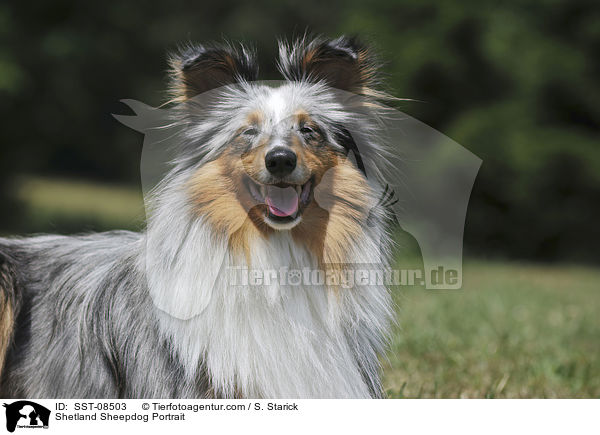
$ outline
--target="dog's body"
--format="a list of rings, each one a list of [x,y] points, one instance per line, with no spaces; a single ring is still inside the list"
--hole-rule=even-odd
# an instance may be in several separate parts
[[[303,270],[328,269],[334,275],[353,264],[386,264],[385,253],[388,242],[383,225],[385,211],[373,210],[381,186],[375,177],[369,179],[347,159],[349,136],[339,126],[355,119],[323,83],[373,99],[372,76],[366,53],[345,37],[332,41],[316,41],[282,49],[280,62],[288,83],[276,89],[249,83],[255,78],[248,54],[225,49],[188,51],[174,61],[176,99],[182,103],[179,121],[187,126],[187,140],[174,167],[149,200],[148,229],[143,233],[116,232],[76,237],[48,236],[20,239],[0,239],[0,365],[1,374],[0,395],[18,397],[176,397],[353,398],[381,396],[378,355],[383,349],[391,312],[390,296],[382,283],[346,289],[327,283],[272,283],[232,285],[230,271],[242,267],[261,270]],[[195,95],[214,89],[216,76],[220,85],[234,83],[236,87],[219,94],[218,106],[210,105],[214,118],[199,114],[201,103],[191,101]]]

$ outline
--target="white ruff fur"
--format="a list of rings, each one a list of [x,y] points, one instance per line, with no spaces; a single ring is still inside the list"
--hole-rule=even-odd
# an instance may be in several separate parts
[[[156,210],[157,219],[150,220],[147,236],[146,270],[150,291],[159,310],[159,326],[169,340],[191,379],[201,375],[203,368],[208,373],[215,395],[225,397],[270,398],[366,398],[371,396],[368,383],[378,386],[378,366],[376,355],[382,349],[390,313],[390,297],[384,286],[345,288],[336,295],[319,285],[297,286],[282,285],[258,286],[231,285],[232,275],[230,267],[248,266],[244,259],[234,257],[227,248],[227,240],[216,240],[209,225],[196,218],[186,225],[174,225],[163,215],[191,218],[181,194],[166,195],[173,200]],[[259,238],[251,244],[252,269],[262,270],[317,268],[316,262],[307,250],[293,241],[289,231],[279,231],[268,239]],[[372,263],[380,256],[377,235],[356,242],[357,249],[348,255],[357,262]],[[163,226],[179,229],[165,232]]]

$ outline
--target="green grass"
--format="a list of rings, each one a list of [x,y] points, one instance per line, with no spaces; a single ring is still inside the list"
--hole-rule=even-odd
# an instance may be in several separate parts
[[[467,261],[464,270],[464,285],[462,290],[445,291],[425,290],[420,287],[406,287],[394,289],[394,298],[398,308],[398,326],[394,332],[389,354],[384,361],[384,384],[389,397],[457,398],[510,397],[600,397],[600,270],[566,265],[550,266],[495,262]],[[84,182],[36,178],[22,180],[18,193],[25,205],[26,215],[22,223],[25,232],[100,230],[115,228],[141,228],[144,216],[141,193],[137,189]]]
[[[52,232],[69,233],[87,231],[103,231],[113,229],[127,229],[136,230],[142,227],[145,216],[142,195],[141,191],[130,187],[85,181],[41,178],[23,178],[17,184],[17,196],[22,202],[24,209],[23,218],[18,227],[20,232]]]
[[[421,288],[406,288],[395,291],[399,324],[394,334],[388,360],[384,362],[385,384],[389,397],[450,398],[547,398],[600,397],[600,270],[573,266],[545,266],[504,263],[471,262],[466,263],[463,271],[465,280],[463,290],[447,291],[425,290]]]

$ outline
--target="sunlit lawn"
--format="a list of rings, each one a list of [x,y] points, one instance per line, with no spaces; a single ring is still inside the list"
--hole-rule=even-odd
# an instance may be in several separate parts
[[[130,187],[81,181],[40,178],[23,178],[17,185],[17,193],[25,208],[23,220],[20,226],[25,231],[70,233],[76,231],[84,231],[118,229],[140,229],[145,217],[141,191]]]
[[[600,270],[580,267],[467,262],[464,271],[465,282],[462,291],[441,291],[407,288],[394,292],[399,309],[398,317],[399,325],[393,337],[391,350],[384,365],[386,387],[390,397],[524,397],[600,397]]]
[[[398,326],[394,332],[390,351],[383,363],[385,388],[391,397],[600,397],[600,269],[562,265],[550,266],[494,262],[466,261],[463,290],[433,291],[418,287],[394,289],[394,295],[398,308]],[[113,228],[141,229],[144,216],[141,193],[132,188],[71,181],[35,178],[23,180],[18,193],[27,208],[22,228],[39,231],[103,230]]]

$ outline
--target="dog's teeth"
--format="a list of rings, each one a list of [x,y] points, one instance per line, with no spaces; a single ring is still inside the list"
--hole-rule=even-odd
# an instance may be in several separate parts
[[[303,186],[297,185],[296,184],[295,188],[298,195],[299,196],[301,195],[302,187]]]
[[[265,185],[260,185],[260,193],[262,198],[264,199],[266,197],[267,189]]]

